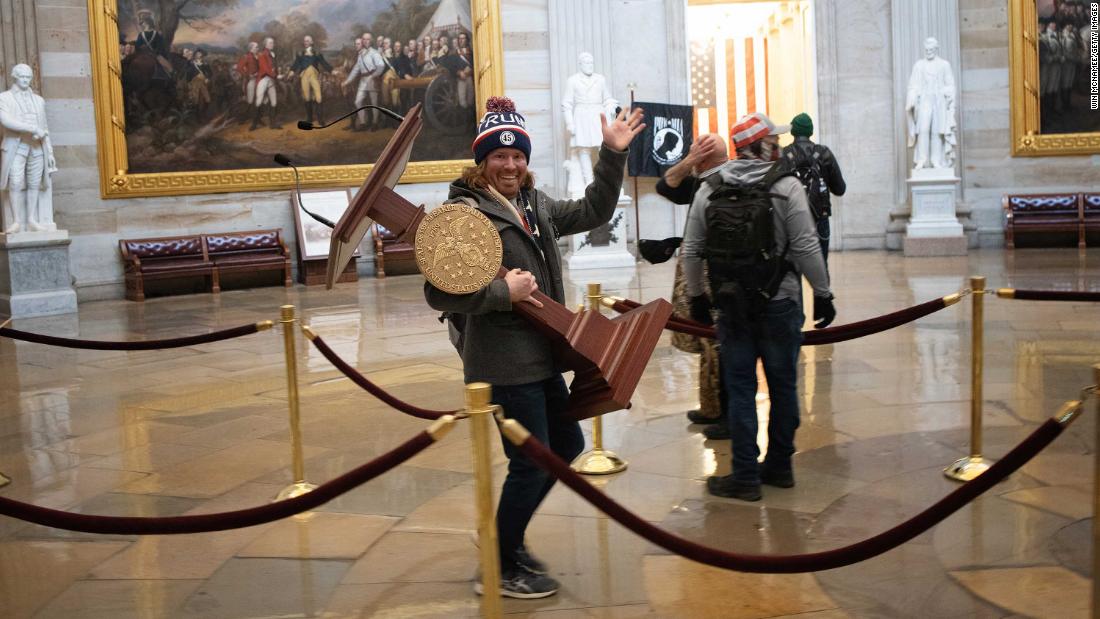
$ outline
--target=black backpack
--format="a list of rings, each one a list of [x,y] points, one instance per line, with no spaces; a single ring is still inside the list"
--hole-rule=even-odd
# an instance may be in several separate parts
[[[821,173],[820,164],[816,148],[809,152],[807,152],[795,146],[786,152],[787,167],[801,183],[806,193],[810,210],[815,222],[831,215],[830,209],[829,190]]]
[[[770,188],[782,177],[794,174],[776,163],[760,182],[750,186],[721,184],[710,196],[704,211],[706,226],[705,254],[711,290],[718,308],[737,320],[744,321],[760,313],[768,302],[777,292],[789,265],[786,259],[786,246],[781,254],[776,246],[773,198],[787,199],[782,195],[771,193]]]

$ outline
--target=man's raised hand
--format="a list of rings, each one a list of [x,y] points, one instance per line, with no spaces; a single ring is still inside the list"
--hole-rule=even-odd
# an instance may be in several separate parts
[[[643,123],[644,115],[642,108],[635,108],[628,114],[624,107],[610,124],[608,122],[605,114],[601,114],[601,126],[604,144],[612,149],[620,151],[626,150],[635,136],[647,126]]]

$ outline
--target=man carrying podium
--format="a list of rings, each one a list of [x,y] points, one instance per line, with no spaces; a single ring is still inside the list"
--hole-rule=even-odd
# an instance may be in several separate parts
[[[559,236],[586,232],[607,223],[612,217],[620,193],[629,142],[644,128],[641,110],[622,112],[611,121],[601,117],[602,143],[592,182],[579,200],[555,200],[537,189],[528,167],[531,145],[524,117],[515,111],[514,104],[506,98],[491,97],[472,146],[475,164],[450,186],[449,201],[466,203],[487,217],[500,234],[506,276],[469,295],[448,294],[426,281],[425,296],[429,306],[446,313],[464,367],[465,381],[492,383],[492,402],[501,406],[506,417],[516,420],[567,462],[583,451],[584,439],[578,422],[565,414],[569,393],[553,353],[551,342],[513,309],[520,302],[543,306],[532,294],[538,289],[560,304],[565,300],[558,240]],[[547,567],[526,549],[524,534],[533,515],[555,480],[524,456],[506,439],[503,446],[510,462],[497,513],[502,575],[500,595],[517,598],[543,598],[557,593],[559,583],[547,575]],[[482,593],[480,582],[475,584],[475,591]]]

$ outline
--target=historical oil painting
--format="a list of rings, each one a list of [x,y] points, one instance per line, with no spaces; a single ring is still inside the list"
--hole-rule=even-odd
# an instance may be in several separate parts
[[[296,125],[302,120],[321,127],[364,105],[376,105],[400,114],[422,102],[425,127],[414,147],[412,161],[467,159],[475,127],[476,103],[471,0],[119,0],[116,6],[128,173],[164,173],[271,168],[273,154],[285,153],[302,166],[334,166],[374,162],[399,121],[376,110],[360,111],[324,130],[302,131]]]
[[[1100,132],[1100,110],[1090,107],[1090,14],[1088,0],[1040,0],[1036,2],[1039,76],[1038,90],[1041,134],[1087,133]]]

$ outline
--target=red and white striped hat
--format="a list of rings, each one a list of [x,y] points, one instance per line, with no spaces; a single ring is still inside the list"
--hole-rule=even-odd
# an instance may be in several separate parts
[[[790,129],[790,125],[775,125],[764,113],[756,112],[741,117],[732,128],[730,137],[734,144],[734,148],[738,149],[749,145],[766,136],[787,133]]]

